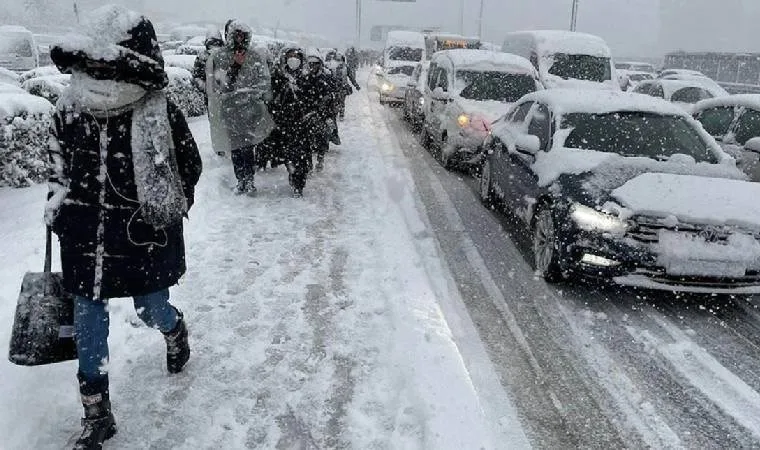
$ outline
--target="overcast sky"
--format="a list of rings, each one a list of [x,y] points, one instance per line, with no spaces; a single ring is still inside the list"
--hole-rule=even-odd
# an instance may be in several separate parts
[[[760,51],[760,41],[757,37],[757,26],[760,22],[760,0],[580,0],[578,30],[596,34],[604,38],[618,56],[657,56],[672,50]],[[213,20],[221,22],[231,16],[252,22],[319,33],[343,43],[351,42],[355,35],[355,0],[77,0],[83,9],[97,5],[116,1],[149,15],[171,17],[180,20]],[[571,0],[484,0],[485,10],[483,28],[485,40],[501,43],[505,32],[521,29],[569,28]],[[364,5],[363,23],[366,31],[373,25],[437,26],[455,32],[459,31],[461,0],[417,0],[414,4],[372,0],[361,0]],[[480,0],[465,0],[465,34],[476,35],[478,30],[477,18]],[[28,0],[0,0],[0,9],[4,4],[15,5]],[[75,0],[35,0],[52,2],[59,5]]]

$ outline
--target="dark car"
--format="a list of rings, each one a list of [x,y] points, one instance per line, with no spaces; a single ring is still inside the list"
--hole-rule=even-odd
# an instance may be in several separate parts
[[[532,234],[536,270],[550,283],[574,276],[609,278],[618,284],[666,290],[719,293],[760,293],[760,210],[756,207],[760,184],[748,182],[733,161],[693,119],[671,103],[638,94],[599,91],[557,90],[539,91],[524,97],[503,117],[496,122],[484,145],[486,152],[480,183],[481,199],[488,204],[500,203],[521,219]]]
[[[424,121],[424,83],[427,78],[427,73],[430,63],[426,60],[416,66],[408,83],[405,95],[405,99],[403,109],[404,118],[417,129],[421,127]]]

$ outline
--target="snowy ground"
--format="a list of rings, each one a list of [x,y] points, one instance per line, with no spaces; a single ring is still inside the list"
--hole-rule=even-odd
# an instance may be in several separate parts
[[[140,325],[129,300],[113,300],[111,330],[111,390],[119,432],[106,448],[266,448],[449,449],[523,447],[528,445],[510,401],[498,381],[468,315],[457,304],[457,289],[439,255],[425,215],[421,213],[409,165],[364,91],[350,98],[348,119],[342,126],[343,145],[328,153],[325,171],[309,179],[304,199],[292,199],[283,168],[257,175],[258,197],[234,197],[231,165],[211,152],[207,122],[201,120],[190,123],[202,151],[205,167],[186,229],[188,273],[172,292],[173,302],[185,312],[191,333],[192,359],[183,375],[168,377],[164,367],[164,345],[160,333]],[[0,362],[0,398],[6,407],[0,414],[0,445],[3,449],[60,448],[79,430],[80,409],[75,381],[76,363],[33,368],[15,367],[3,358]],[[28,189],[0,190],[0,260],[7,262],[0,269],[0,342],[8,343],[18,289],[25,270],[40,271],[44,249],[42,213],[46,187],[36,186]]]

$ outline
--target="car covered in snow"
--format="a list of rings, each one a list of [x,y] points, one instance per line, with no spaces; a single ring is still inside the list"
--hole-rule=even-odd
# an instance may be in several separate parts
[[[616,69],[617,75],[621,90],[625,91],[633,89],[640,83],[644,81],[651,80],[655,78],[652,73],[643,71],[637,71],[622,69]]]
[[[622,70],[636,72],[641,72],[648,73],[653,75],[657,71],[652,63],[645,62],[629,61],[616,61],[614,65],[617,70]]]
[[[760,182],[760,94],[740,94],[705,100],[697,104],[694,109],[694,117],[701,123],[705,130],[717,140],[723,149],[737,160],[737,166],[755,182]]]
[[[175,52],[176,55],[197,55],[201,53],[206,49],[205,44],[206,36],[195,36],[187,41],[186,43],[178,47]]]
[[[632,92],[651,96],[664,99],[678,105],[688,113],[692,112],[695,104],[702,100],[728,95],[721,89],[715,89],[698,78],[688,80],[677,80],[661,79],[644,81],[638,84],[632,91]]]
[[[436,53],[431,60],[424,92],[424,121],[422,129],[422,138],[425,146],[432,149],[445,168],[453,167],[468,162],[480,154],[481,144],[490,130],[491,123],[506,112],[510,105],[525,95],[542,88],[536,71],[528,60],[517,55],[483,50],[448,50]]]
[[[760,210],[757,206],[760,184],[748,182],[731,158],[695,120],[670,102],[631,93],[571,90],[544,90],[526,96],[493,126],[492,132],[485,144],[486,154],[480,177],[480,196],[486,204],[502,204],[531,231],[536,271],[551,283],[570,277],[597,277],[625,285],[664,290],[710,293],[760,293]]]
[[[0,27],[0,67],[13,71],[20,72],[32,69],[39,65],[39,50],[35,41],[34,36],[28,29],[20,26],[14,26],[6,25]]]
[[[410,79],[415,69],[415,63],[409,63],[405,64],[395,64],[389,67],[385,67],[378,75],[378,85],[380,93],[379,100],[381,104],[390,104],[401,105],[405,100],[406,93]]]
[[[547,88],[564,88],[601,89],[620,90],[614,66],[611,60],[611,52],[605,41],[600,37],[583,33],[555,30],[538,30],[536,31],[521,31],[508,33],[501,48],[503,52],[519,55],[529,60],[538,71],[541,84]]]
[[[57,75],[51,75],[34,78],[29,79],[22,84],[22,88],[30,94],[44,98],[53,104],[56,104],[65,88],[69,86],[71,75],[69,74],[61,74]]]
[[[426,61],[416,66],[407,84],[403,109],[404,118],[414,126],[419,127],[423,124],[424,118],[424,89],[427,79],[427,75],[430,63]]]

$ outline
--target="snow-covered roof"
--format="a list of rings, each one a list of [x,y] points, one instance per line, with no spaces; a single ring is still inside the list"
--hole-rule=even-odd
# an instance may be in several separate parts
[[[602,57],[611,57],[611,52],[605,41],[601,38],[594,35],[583,33],[560,30],[534,30],[532,31],[520,31],[508,34],[507,40],[510,35],[518,35],[529,36],[536,42],[540,57],[547,56],[559,53],[579,55],[586,55]]]
[[[726,107],[745,107],[760,111],[760,94],[737,94],[699,101],[695,107],[695,112],[704,110],[709,108],[725,106]]]
[[[0,119],[17,116],[24,114],[41,115],[54,113],[54,107],[50,102],[43,98],[28,94],[25,91],[21,93],[0,93]]]
[[[681,108],[664,100],[640,94],[606,90],[587,90],[565,89],[562,88],[538,91],[527,95],[521,100],[530,100],[539,102],[548,106],[557,114],[583,113],[600,114],[622,111],[641,111],[656,114],[669,115],[688,116]]]
[[[400,30],[396,30],[388,32],[386,43],[388,47],[392,46],[409,45],[425,47],[425,43],[424,36],[419,32]]]
[[[507,53],[484,50],[458,49],[437,52],[433,59],[446,58],[450,59],[456,69],[485,70],[505,70],[528,74],[536,74],[535,69],[527,59],[519,56]]]
[[[694,78],[692,79],[677,80],[663,79],[641,82],[643,83],[639,86],[647,84],[658,84],[662,86],[666,99],[670,100],[673,94],[680,90],[685,88],[696,87],[704,89],[711,93],[714,96],[718,97],[724,95],[720,90],[716,90],[709,84],[698,79]]]

